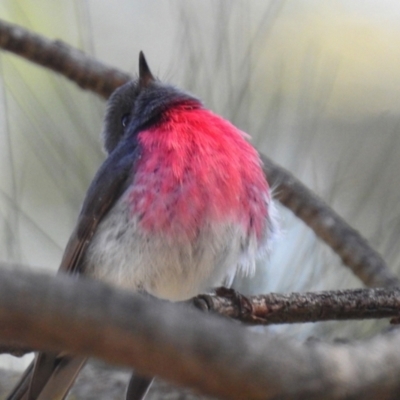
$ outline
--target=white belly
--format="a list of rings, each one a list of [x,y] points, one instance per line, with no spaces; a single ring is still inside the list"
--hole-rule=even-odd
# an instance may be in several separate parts
[[[213,288],[223,285],[229,285],[238,270],[248,274],[254,271],[257,246],[255,237],[248,238],[240,225],[227,222],[218,226],[206,225],[193,242],[187,241],[176,242],[173,237],[159,236],[145,232],[140,228],[137,217],[132,217],[126,199],[126,192],[99,225],[85,256],[84,271],[85,275],[110,283],[119,287],[139,291],[145,291],[157,297],[176,301],[187,299]]]

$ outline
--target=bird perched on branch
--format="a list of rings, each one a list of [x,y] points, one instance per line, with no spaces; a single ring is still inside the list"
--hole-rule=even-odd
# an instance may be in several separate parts
[[[269,187],[262,171],[259,155],[248,141],[248,136],[224,119],[205,108],[197,98],[172,86],[167,85],[154,78],[142,52],[139,59],[139,77],[117,89],[109,99],[103,131],[104,146],[108,156],[100,168],[89,188],[74,231],[67,245],[60,267],[60,273],[80,274],[104,281],[116,286],[174,301],[184,300],[221,285],[229,286],[237,273],[250,275],[254,272],[256,259],[267,252],[275,225]],[[12,400],[41,400],[64,399],[85,361],[84,357],[70,357],[64,353],[55,354],[40,352],[7,399]],[[138,377],[131,381],[126,399],[141,399],[150,382],[150,378]]]

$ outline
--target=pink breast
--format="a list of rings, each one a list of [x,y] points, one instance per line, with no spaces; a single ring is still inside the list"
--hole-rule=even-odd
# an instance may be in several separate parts
[[[246,140],[243,133],[227,121],[205,109],[188,110],[183,107],[177,107],[170,111],[165,122],[139,134],[139,141],[142,148],[142,155],[137,167],[131,192],[129,198],[132,212],[140,216],[140,225],[145,231],[170,235],[178,240],[179,238],[193,240],[204,225],[230,221],[238,222],[250,234],[255,234],[260,238],[265,230],[266,219],[268,210],[266,201],[269,197],[269,189],[260,166],[260,162],[257,152]]]

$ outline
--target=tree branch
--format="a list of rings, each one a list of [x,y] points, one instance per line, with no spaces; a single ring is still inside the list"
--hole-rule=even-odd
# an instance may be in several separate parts
[[[334,320],[353,320],[395,318],[400,316],[400,288],[386,289],[359,289],[302,293],[280,294],[274,293],[262,295],[245,297],[236,292],[230,291],[225,295],[215,295],[205,294],[199,296],[185,303],[190,304],[201,310],[216,313],[222,316],[235,319],[246,324],[257,325],[315,322]],[[38,349],[27,348],[23,343],[4,343],[0,342],[0,354],[11,354],[18,357]]]
[[[381,286],[385,287],[400,286],[400,281],[388,267],[380,254],[370,247],[368,241],[349,225],[325,203],[293,176],[290,172],[275,164],[266,156],[262,155],[265,173],[272,187],[276,187],[276,198],[314,231],[316,235],[331,247],[340,257],[343,263],[350,268],[355,275],[367,286]]]
[[[244,297],[239,294],[229,296],[205,295],[200,295],[193,300],[195,306],[200,309],[214,312],[227,317],[236,319],[248,324],[260,325],[313,322],[335,320],[358,320],[365,319],[396,318],[400,315],[400,288],[386,289],[358,289],[302,293],[280,294],[274,293],[263,295]]]
[[[83,89],[90,90],[107,99],[111,93],[118,87],[132,78],[130,75],[111,67],[106,66],[98,61],[89,57],[82,52],[74,48],[59,40],[52,41],[40,35],[31,32],[19,26],[4,21],[0,21],[0,47],[27,59],[61,74],[77,84]]]
[[[317,342],[304,345],[270,334],[259,334],[251,332],[227,320],[207,315],[180,305],[172,304],[114,289],[99,282],[60,275],[53,277],[13,270],[0,269],[0,336],[3,341],[14,340],[36,348],[52,350],[63,349],[72,353],[101,358],[108,362],[136,368],[142,374],[157,375],[179,384],[190,386],[204,392],[228,399],[290,399],[295,395],[297,399],[392,399],[400,388],[398,377],[400,373],[400,334],[394,333],[353,344],[329,345]]]
[[[279,294],[274,293],[263,295],[244,297],[233,291],[231,295],[201,295],[187,302],[187,304],[192,304],[200,310],[216,313],[222,316],[235,319],[250,325],[262,325],[313,322],[335,320],[351,320],[397,318],[400,314],[400,289],[360,289],[337,291],[330,291],[303,293]],[[36,350],[19,343],[4,343],[0,343],[0,354],[11,354],[18,357]]]

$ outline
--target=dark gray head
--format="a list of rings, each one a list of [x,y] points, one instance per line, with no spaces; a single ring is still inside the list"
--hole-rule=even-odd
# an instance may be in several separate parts
[[[164,112],[177,104],[190,103],[192,107],[202,107],[201,102],[194,97],[176,88],[162,83],[154,77],[149,68],[145,58],[143,52],[139,53],[139,77],[135,80],[126,83],[114,91],[108,102],[103,131],[104,147],[108,154],[112,152],[123,137],[128,133],[138,132],[160,122]]]

